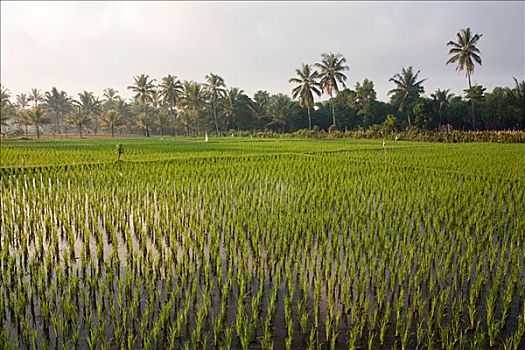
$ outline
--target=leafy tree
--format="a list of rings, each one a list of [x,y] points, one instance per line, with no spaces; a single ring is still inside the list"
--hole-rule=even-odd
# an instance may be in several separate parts
[[[434,116],[433,101],[427,98],[419,98],[414,105],[412,110],[415,118],[414,123],[418,128],[430,130],[431,129],[435,129],[436,125]]]
[[[373,81],[364,78],[362,85],[360,82],[356,82],[355,91],[351,91],[350,97],[348,100],[350,106],[356,110],[358,115],[362,117],[364,127],[368,127],[371,123],[373,115],[373,105],[376,101],[377,96],[375,91]]]
[[[441,90],[439,89],[434,93],[430,95],[433,99],[437,107],[439,119],[438,124],[438,128],[441,126],[443,118],[443,114],[447,112],[446,111],[450,104],[454,96],[454,94],[450,92],[450,89]]]
[[[345,65],[346,59],[341,54],[327,53],[323,53],[321,62],[314,64],[319,70],[320,85],[322,89],[323,93],[327,93],[331,98],[337,95],[339,91],[338,82],[344,87],[346,87],[345,82],[347,78],[343,72],[350,69]],[[332,125],[336,126],[335,112],[333,104],[332,107]]]
[[[480,85],[475,84],[477,85],[473,85],[470,89],[466,89],[464,90],[465,96],[465,100],[469,102],[474,111],[478,108],[478,111],[483,102],[485,97],[484,94],[486,90],[485,88]]]
[[[204,89],[210,102],[211,102],[214,119],[215,127],[217,135],[219,134],[219,130],[217,118],[217,107],[219,100],[225,96],[226,92],[224,80],[223,78],[213,73],[210,73],[205,77],[206,81],[204,84]]]
[[[525,130],[525,80],[519,81],[514,77],[515,86],[513,89],[507,88],[505,89],[513,104],[521,111],[521,115],[520,119],[519,126],[522,130]]]
[[[54,114],[56,123],[56,132],[60,135],[60,125],[59,120],[70,111],[71,107],[71,100],[65,91],[58,91],[56,87],[53,87],[50,92],[45,92],[44,101],[44,105],[47,110]]]
[[[465,70],[467,78],[468,78],[469,90],[472,90],[471,80],[471,76],[473,73],[475,68],[474,63],[481,65],[482,64],[482,60],[480,56],[480,51],[476,46],[479,40],[482,36],[482,34],[474,34],[473,36],[470,28],[462,29],[457,34],[457,42],[449,41],[446,45],[451,47],[449,51],[449,57],[445,64],[457,63],[456,70],[459,72]],[[474,116],[474,102],[471,100],[471,111],[472,125],[473,129],[476,129],[475,117]]]
[[[321,96],[321,92],[319,89],[320,85],[318,81],[319,76],[316,70],[312,70],[310,65],[306,64],[302,64],[301,69],[296,69],[297,77],[290,78],[289,83],[299,84],[292,89],[292,95],[293,99],[298,98],[299,104],[302,108],[307,108],[308,115],[309,129],[312,130],[312,124],[311,115],[310,111],[314,104],[314,92],[317,96]]]
[[[170,122],[172,126],[172,135],[175,135],[174,120],[176,114],[175,109],[178,101],[181,97],[183,92],[182,89],[182,84],[176,76],[172,75],[168,75],[163,77],[159,86],[160,97],[164,105],[168,107]]]
[[[520,128],[521,111],[519,109],[513,102],[512,95],[508,94],[508,90],[500,87],[495,87],[491,93],[485,94],[483,100],[481,118],[483,122],[485,129],[493,130],[502,129],[513,129]]]
[[[143,112],[143,116],[140,117],[142,124],[145,128],[145,136],[148,137],[150,136],[149,131],[149,123],[150,119],[148,116],[148,106],[152,101],[152,97],[154,93],[155,89],[154,80],[149,78],[149,75],[145,74],[141,74],[141,75],[134,77],[134,83],[127,88],[131,90],[135,93],[134,99],[141,105]]]
[[[398,73],[388,80],[396,84],[396,87],[387,93],[392,96],[392,101],[398,105],[398,111],[402,112],[406,111],[407,115],[408,126],[411,127],[410,111],[413,104],[424,91],[422,84],[426,79],[418,80],[419,72],[419,69],[415,74],[411,65],[407,68],[402,68],[401,74]]]
[[[31,121],[32,125],[36,128],[37,136],[38,140],[40,137],[40,128],[44,126],[43,125],[47,124],[51,121],[50,120],[45,113],[44,109],[37,105],[29,110],[27,112],[28,119]]]
[[[90,121],[91,117],[89,113],[83,108],[82,107],[77,105],[78,106],[73,107],[73,108],[68,117],[66,120],[67,123],[71,125],[76,126],[78,129],[79,135],[81,139],[83,135],[82,132],[83,127]]]

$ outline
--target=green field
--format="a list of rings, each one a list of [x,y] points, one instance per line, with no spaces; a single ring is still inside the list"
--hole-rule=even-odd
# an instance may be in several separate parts
[[[391,349],[456,349],[473,348],[523,349],[525,341],[525,144],[386,142],[386,152],[380,140],[329,140],[226,138],[211,139],[161,138],[1,141],[0,304],[0,348],[185,349]],[[115,144],[123,143],[122,162],[116,162]]]

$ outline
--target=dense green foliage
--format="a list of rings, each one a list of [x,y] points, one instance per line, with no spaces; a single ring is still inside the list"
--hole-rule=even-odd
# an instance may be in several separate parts
[[[523,349],[525,335],[525,144],[451,144],[399,142],[343,139],[319,140],[228,138],[210,138],[206,144],[202,139],[118,139],[124,151],[119,162],[115,161],[116,142],[109,140],[30,141],[1,142],[0,303],[0,348],[88,348],[92,349],[213,348],[308,348],[429,348],[490,348]]]

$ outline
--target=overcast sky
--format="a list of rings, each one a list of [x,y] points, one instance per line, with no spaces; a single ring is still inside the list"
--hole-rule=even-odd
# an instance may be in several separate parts
[[[512,77],[525,79],[525,2],[401,2],[397,3],[365,2],[70,2],[1,2],[1,35],[0,39],[1,81],[14,95],[36,87],[45,91],[54,86],[73,95],[85,89],[100,96],[104,88],[113,87],[126,97],[131,96],[126,88],[137,74],[146,73],[157,80],[170,73],[184,79],[202,81],[207,73],[213,72],[222,76],[228,86],[238,86],[251,96],[257,89],[290,94],[289,79],[301,63],[313,63],[319,60],[321,53],[331,51],[343,54],[347,58],[350,69],[347,73],[350,87],[367,77],[373,80],[380,99],[385,100],[392,85],[387,80],[404,67],[411,65],[428,81],[424,84],[427,96],[438,88],[451,88],[457,95],[468,85],[464,74],[457,74],[454,67],[445,65],[448,50],[445,43],[453,39],[460,28],[471,27],[474,32],[483,34],[478,46],[483,57],[483,65],[476,68],[473,80],[491,90],[495,86],[513,85]]]

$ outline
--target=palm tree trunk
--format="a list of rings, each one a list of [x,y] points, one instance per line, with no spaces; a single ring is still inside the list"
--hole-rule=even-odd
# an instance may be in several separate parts
[[[332,110],[333,124],[335,127],[336,123],[335,114],[335,108],[334,103],[331,92],[330,94],[331,104]]]
[[[112,122],[111,127],[112,138],[113,136],[114,138],[114,125]]]
[[[82,137],[82,124],[79,124],[79,133],[81,139]]]
[[[213,107],[214,119],[216,130],[217,135],[219,135],[219,132],[217,118],[216,103],[214,100]]]
[[[472,93],[472,88],[470,74],[467,74],[468,78],[469,87],[469,91],[471,95],[470,101],[471,103],[471,117],[473,130],[476,130],[475,120],[474,113],[474,103]]]
[[[60,134],[59,118],[59,115],[60,114],[56,113],[56,117],[57,131],[56,129],[57,134]]]
[[[38,140],[40,137],[40,133],[39,126],[40,125],[36,124],[37,138]]]
[[[309,125],[309,130],[313,129],[312,128],[312,124],[310,111],[310,107],[308,105],[307,109],[308,113]]]

